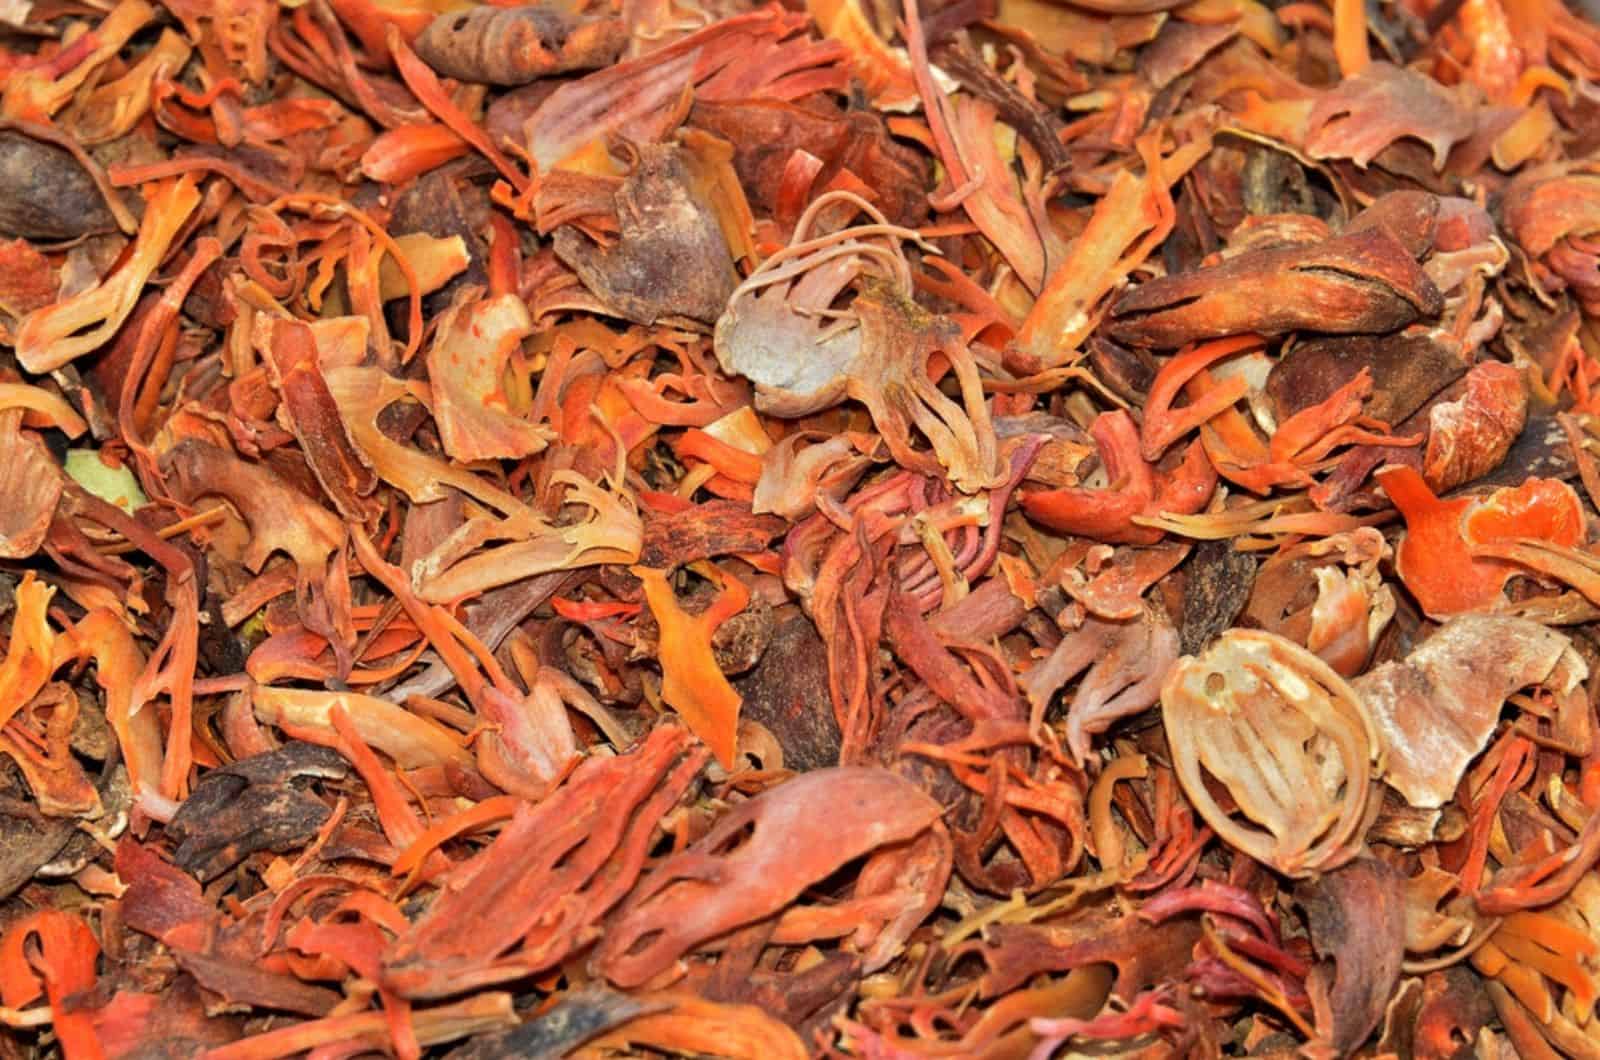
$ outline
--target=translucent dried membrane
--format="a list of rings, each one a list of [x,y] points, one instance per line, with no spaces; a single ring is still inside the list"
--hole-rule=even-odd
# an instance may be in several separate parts
[[[1348,683],[1321,659],[1283,637],[1262,631],[1234,629],[1221,636],[1202,656],[1181,658],[1164,683],[1161,698],[1174,769],[1191,803],[1218,835],[1235,848],[1287,875],[1302,877],[1342,865],[1358,853],[1378,742],[1369,713]],[[1207,772],[1226,789],[1247,822],[1221,808],[1205,785]]]

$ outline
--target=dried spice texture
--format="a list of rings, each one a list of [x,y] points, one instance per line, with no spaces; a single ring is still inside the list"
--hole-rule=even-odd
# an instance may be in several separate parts
[[[606,0],[0,0],[0,1058],[791,1060],[1594,1058],[1600,1029],[1600,25],[1563,0],[719,0],[707,4]]]

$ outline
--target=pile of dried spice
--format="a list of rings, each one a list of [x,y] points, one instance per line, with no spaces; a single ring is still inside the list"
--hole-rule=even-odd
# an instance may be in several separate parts
[[[1597,1058],[1600,1045],[1600,30],[1558,0],[551,0],[0,0],[0,1058],[745,1058]]]

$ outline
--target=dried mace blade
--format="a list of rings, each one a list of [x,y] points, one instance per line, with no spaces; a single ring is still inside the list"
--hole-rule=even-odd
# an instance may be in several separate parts
[[[1161,692],[1163,716],[1177,777],[1192,804],[1221,838],[1242,852],[1289,876],[1306,877],[1348,863],[1362,848],[1361,830],[1368,813],[1372,761],[1379,747],[1370,715],[1346,680],[1316,656],[1283,637],[1262,631],[1234,629],[1221,636],[1202,656],[1182,658],[1170,672]],[[1207,786],[1207,775],[1220,784],[1232,798],[1243,821],[1220,805]]]

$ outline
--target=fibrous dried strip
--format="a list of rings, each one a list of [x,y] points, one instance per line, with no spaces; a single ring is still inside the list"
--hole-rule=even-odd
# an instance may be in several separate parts
[[[306,322],[263,314],[256,317],[254,340],[266,363],[275,388],[281,396],[287,418],[319,483],[347,520],[366,522],[371,504],[365,499],[376,488],[377,476],[353,446],[331,392],[320,358],[317,332]]]
[[[570,470],[555,472],[552,481],[569,489],[568,502],[588,508],[590,517],[578,522],[553,526],[517,498],[472,472],[392,440],[378,425],[378,416],[396,401],[415,397],[412,387],[375,367],[346,367],[327,372],[330,392],[357,448],[379,476],[419,503],[445,499],[453,487],[499,514],[500,518],[479,517],[469,522],[410,573],[422,598],[430,602],[452,601],[540,573],[602,563],[631,563],[638,559],[643,530],[637,513],[616,493],[603,489]],[[511,543],[483,551],[471,550],[489,541],[509,539]]]
[[[392,989],[409,998],[443,997],[519,978],[555,965],[596,933],[598,922],[634,883],[663,818],[689,787],[706,760],[682,729],[669,726],[656,729],[640,746],[620,756],[587,758],[557,790],[538,804],[519,802],[506,829],[465,867],[459,878],[406,933],[396,939],[383,956],[383,981]]]
[[[448,487],[459,491],[519,524],[536,518],[525,504],[491,483],[469,471],[391,439],[378,425],[378,417],[390,406],[401,400],[420,400],[417,388],[373,366],[332,367],[323,374],[344,426],[363,459],[380,478],[404,492],[415,503],[427,503],[448,498]]]
[[[731,92],[706,91],[713,79],[738,57],[764,47],[769,49],[801,28],[806,18],[777,9],[768,9],[731,16],[648,53],[563,84],[550,94],[526,124],[527,149],[540,171],[547,172],[565,164],[582,164],[580,157],[602,149],[605,138],[616,132],[636,141],[660,138],[664,117],[681,98],[686,86],[699,85],[699,97],[708,99],[791,98],[785,79],[806,85],[801,95],[829,82],[843,84],[843,69],[818,71],[826,77],[810,77],[808,66],[836,60],[844,51],[836,46],[808,49],[796,57],[802,66],[797,71],[776,62],[757,72],[756,84]]]
[[[566,487],[565,502],[586,510],[578,521],[553,525],[542,521],[513,535],[512,542],[474,553],[445,568],[423,564],[414,575],[420,597],[431,602],[452,601],[531,576],[558,570],[637,561],[642,543],[642,529],[638,514],[620,492],[603,488],[572,471],[562,471],[551,477],[557,488]]]
[[[1176,217],[1169,188],[1205,154],[1210,141],[1198,140],[1164,158],[1140,141],[1147,171],[1142,179],[1120,171],[1104,198],[1100,200],[1086,228],[1069,247],[1061,264],[1052,271],[1016,337],[1015,349],[1030,370],[1054,368],[1070,362],[1103,316],[1105,297],[1169,235]]]
[[[23,367],[31,373],[49,372],[107,343],[132,311],[150,277],[166,256],[172,243],[200,202],[200,195],[193,177],[182,177],[160,183],[147,195],[144,214],[130,255],[98,285],[74,296],[28,314],[16,331],[16,357]]]
[[[1450,619],[1402,661],[1383,663],[1351,682],[1368,709],[1385,753],[1384,780],[1418,807],[1439,807],[1454,796],[1461,777],[1492,736],[1507,697],[1528,686],[1544,686],[1555,696],[1571,696],[1585,681],[1589,670],[1565,636],[1531,620],[1506,616],[1472,615]]]
[[[250,693],[258,719],[279,726],[294,737],[333,747],[337,738],[331,718],[335,708],[343,709],[363,739],[392,758],[397,765],[407,768],[449,765],[468,770],[474,768],[471,754],[441,726],[382,699],[350,692],[338,693],[311,690],[255,686]]]
[[[883,769],[844,766],[800,775],[755,797],[722,816],[700,841],[661,864],[641,884],[628,905],[610,924],[593,960],[596,970],[621,987],[641,985],[702,943],[781,911],[810,886],[849,861],[886,844],[909,840],[930,826],[942,812],[939,805],[907,781]]]
[[[1306,876],[1345,864],[1359,852],[1373,759],[1381,750],[1371,716],[1348,683],[1320,659],[1281,636],[1237,628],[1221,636],[1202,656],[1182,658],[1169,674],[1160,695],[1176,772],[1190,801],[1221,838],[1244,853],[1290,876]],[[1207,789],[1206,774],[1223,784],[1248,824],[1224,811]]]
[[[157,8],[144,0],[120,0],[91,32],[85,32],[79,40],[88,47],[68,69],[57,71],[49,64],[41,64],[37,68],[9,71],[0,100],[0,116],[11,119],[40,120],[54,115],[64,107],[96,72],[119,53],[132,37],[157,16]]]

